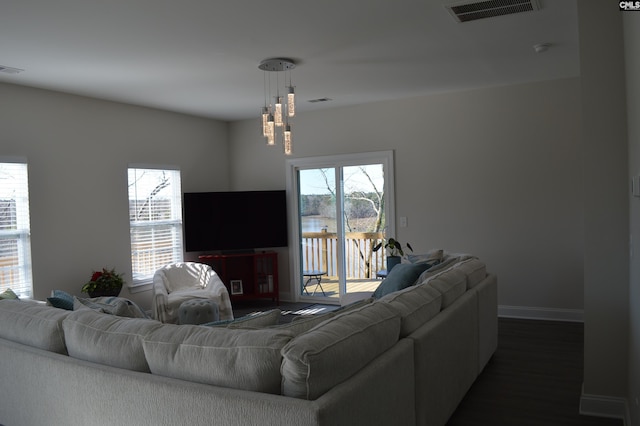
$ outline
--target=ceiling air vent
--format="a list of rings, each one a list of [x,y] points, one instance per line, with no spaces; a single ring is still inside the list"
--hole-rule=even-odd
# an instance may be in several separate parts
[[[478,1],[457,3],[445,6],[452,16],[459,22],[466,22],[480,19],[532,11],[541,9],[537,0],[494,0],[492,1]]]

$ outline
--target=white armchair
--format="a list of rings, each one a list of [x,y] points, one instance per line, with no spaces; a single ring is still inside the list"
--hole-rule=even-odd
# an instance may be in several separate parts
[[[200,298],[213,300],[218,304],[220,320],[233,319],[233,313],[230,299],[227,289],[218,275],[209,265],[195,262],[181,262],[167,265],[156,271],[153,280],[153,291],[152,308],[154,318],[164,323],[176,323],[178,319],[178,309],[183,302],[191,299]]]

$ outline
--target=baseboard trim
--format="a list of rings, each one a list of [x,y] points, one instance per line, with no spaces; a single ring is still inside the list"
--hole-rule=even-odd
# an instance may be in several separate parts
[[[579,413],[585,415],[601,417],[622,419],[625,425],[630,425],[630,414],[627,399],[620,397],[615,397],[599,395],[585,394],[583,388],[580,400]]]
[[[518,306],[498,305],[498,317],[526,319],[574,322],[584,322],[584,310],[532,307]]]

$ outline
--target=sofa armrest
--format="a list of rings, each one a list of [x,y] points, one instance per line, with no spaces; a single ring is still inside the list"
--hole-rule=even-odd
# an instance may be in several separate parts
[[[212,275],[209,278],[205,290],[212,295],[212,298],[219,304],[219,310],[220,320],[229,320],[234,319],[232,306],[230,297],[227,289],[223,282],[215,271],[211,271]]]
[[[486,278],[477,285],[472,291],[476,291],[478,296],[478,319],[479,353],[479,371],[482,371],[496,350],[498,345],[498,326],[497,303],[497,276],[494,274],[489,274]]]
[[[153,318],[161,322],[165,322],[165,309],[168,304],[168,293],[165,287],[161,277],[154,276],[153,288],[152,305],[152,310]]]

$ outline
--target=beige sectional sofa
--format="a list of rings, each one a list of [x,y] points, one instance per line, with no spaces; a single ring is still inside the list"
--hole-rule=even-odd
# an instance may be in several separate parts
[[[245,322],[213,326],[163,324],[149,319],[117,317],[87,309],[67,311],[35,302],[0,300],[0,424],[7,426],[68,425],[173,425],[178,424],[259,425],[444,425],[497,347],[497,276],[487,273],[484,263],[471,256],[447,256],[443,262],[421,274],[413,285],[373,300],[369,297],[327,315],[302,318],[287,324],[269,325],[269,318],[277,318],[277,310]]]

